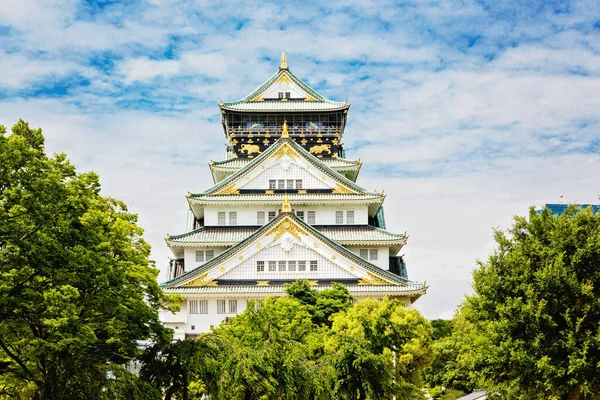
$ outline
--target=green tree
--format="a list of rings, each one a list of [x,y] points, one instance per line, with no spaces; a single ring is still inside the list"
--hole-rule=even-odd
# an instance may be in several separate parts
[[[471,365],[475,381],[491,390],[512,399],[600,399],[600,331],[600,214],[570,206],[562,216],[554,216],[545,208],[539,215],[532,207],[528,218],[517,217],[508,232],[495,231],[497,249],[473,274],[475,294],[467,299],[460,312],[465,325],[461,334],[462,348],[466,350],[462,363]]]
[[[111,365],[112,375],[119,375],[118,367],[139,354],[137,341],[167,335],[158,318],[158,308],[166,299],[156,282],[158,272],[149,259],[150,247],[142,238],[142,230],[137,224],[137,216],[130,213],[122,202],[101,196],[98,176],[93,173],[77,173],[64,154],[48,157],[44,151],[44,138],[40,129],[31,129],[24,121],[19,121],[8,135],[4,127],[0,127],[0,358],[3,370],[0,379],[0,392],[12,391],[16,396],[29,392],[34,399],[77,398],[97,398],[100,389],[112,383],[106,365]]]
[[[356,304],[346,312],[341,312],[333,317],[332,334],[328,336],[326,350],[333,358],[339,384],[337,388],[338,397],[344,399],[379,399],[388,398],[394,395],[398,399],[411,399],[420,398],[421,370],[432,361],[432,352],[431,325],[414,309],[410,309],[402,302],[386,298],[381,302],[371,299]]]
[[[333,283],[331,289],[326,289],[320,292],[314,289],[307,280],[298,280],[290,284],[286,289],[286,293],[291,297],[296,299],[301,303],[306,306],[308,311],[312,316],[313,323],[319,326],[325,325],[331,328],[331,316],[341,311],[345,311],[352,306],[353,299],[346,286],[337,283]]]

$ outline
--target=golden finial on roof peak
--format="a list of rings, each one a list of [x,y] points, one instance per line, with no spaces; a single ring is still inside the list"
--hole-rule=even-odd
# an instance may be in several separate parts
[[[282,131],[281,138],[289,138],[288,127],[287,122],[285,119],[282,127]]]
[[[288,69],[286,55],[285,56],[285,51],[282,51],[281,60],[280,69]]]
[[[290,205],[287,193],[284,195],[284,199],[281,211],[283,213],[290,213],[292,212],[291,205]]]

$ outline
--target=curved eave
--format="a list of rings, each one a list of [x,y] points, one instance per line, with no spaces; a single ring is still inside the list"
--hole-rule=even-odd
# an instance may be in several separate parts
[[[166,287],[162,289],[167,293],[172,294],[191,295],[195,294],[202,295],[209,295],[214,294],[235,296],[236,297],[252,297],[258,294],[267,296],[271,295],[278,296],[285,294],[285,286],[214,286],[192,287]],[[402,285],[346,285],[350,293],[358,297],[362,296],[396,296],[417,297],[426,294],[428,287],[417,283],[409,283]],[[332,285],[316,285],[313,288],[319,291],[331,289]]]
[[[252,113],[259,112],[308,112],[323,111],[332,112],[348,110],[350,108],[350,104],[340,103],[342,104],[333,104],[326,102],[302,101],[266,101],[258,102],[243,102],[238,104],[234,103],[225,103],[220,106],[221,111],[248,112]]]
[[[188,202],[193,205],[226,204],[237,203],[242,202],[246,204],[270,204],[281,205],[286,194],[245,194],[223,195],[201,195],[193,194],[188,197]],[[380,204],[384,203],[385,195],[381,195],[341,194],[322,195],[308,194],[288,194],[288,199],[293,205],[316,204],[324,202],[334,204],[338,204],[341,202],[349,202],[361,204]]]

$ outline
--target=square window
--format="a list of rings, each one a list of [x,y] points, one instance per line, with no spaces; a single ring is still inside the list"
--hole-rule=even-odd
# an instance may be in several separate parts
[[[360,257],[366,260],[368,260],[369,255],[368,250],[369,249],[360,249]]]
[[[317,271],[317,267],[318,265],[317,261],[310,261],[310,271]]]
[[[269,189],[276,189],[276,180],[269,180]]]
[[[278,180],[278,189],[285,189],[285,180],[281,179],[283,180]]]
[[[278,264],[278,269],[281,273],[282,272],[286,271],[286,261],[279,261]]]
[[[315,219],[316,221],[315,215],[315,211],[308,211],[307,213],[308,223],[311,224],[315,224]]]
[[[268,217],[269,221],[274,220],[276,216],[276,212],[274,211],[269,211],[268,213]]]
[[[277,262],[275,261],[269,261],[269,271],[271,272],[276,271]]]
[[[278,92],[278,95],[279,99],[285,98],[284,97],[284,92]]]
[[[370,256],[370,260],[377,260],[378,258],[378,249],[370,249],[369,252]]]
[[[354,211],[347,211],[346,216],[346,223],[349,224],[354,224]]]
[[[257,272],[264,272],[265,270],[265,262],[263,261],[257,261]]]
[[[220,314],[225,314],[225,300],[217,300],[217,313]]]
[[[237,299],[233,299],[229,300],[229,313],[232,314],[237,314]]]
[[[293,189],[294,187],[294,180],[288,180],[287,179],[286,184],[287,189]]]
[[[198,250],[200,251],[196,251],[196,262],[204,262],[204,251],[202,250]]]
[[[297,211],[296,214],[296,216],[300,219],[304,221],[304,211]]]
[[[306,271],[306,261],[298,261],[298,271]]]
[[[335,216],[336,220],[336,224],[343,224],[343,211],[336,211]]]
[[[296,261],[288,261],[288,271],[293,272],[297,271],[296,270]]]
[[[226,225],[226,213],[224,212],[218,212],[218,225]]]
[[[257,224],[260,225],[264,225],[265,221],[265,213],[264,211],[261,211],[257,212]]]
[[[291,97],[291,92],[285,92],[285,97],[288,99],[292,98]]]
[[[214,258],[214,250],[206,250],[205,253],[206,257],[206,261],[208,261]]]
[[[302,189],[303,185],[302,184],[302,180],[297,180],[295,181],[296,185],[296,189]]]
[[[237,225],[237,212],[229,212],[229,224],[232,225]]]

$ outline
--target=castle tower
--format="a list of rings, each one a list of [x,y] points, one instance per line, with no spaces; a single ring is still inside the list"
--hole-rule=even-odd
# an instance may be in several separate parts
[[[327,100],[290,72],[284,52],[278,71],[261,86],[239,101],[219,104],[226,141],[226,160],[209,163],[215,185],[200,193],[188,193],[189,215],[187,233],[167,236],[166,241],[174,256],[170,263],[168,281],[162,284],[165,292],[181,294],[185,299],[178,314],[163,313],[163,322],[174,329],[176,339],[193,336],[244,310],[249,300],[258,300],[267,296],[283,296],[286,284],[299,279],[309,280],[317,290],[329,289],[333,282],[345,284],[356,299],[391,297],[398,298],[410,304],[426,292],[427,285],[408,280],[404,259],[397,254],[406,243],[407,235],[386,231],[383,211],[384,193],[365,190],[356,183],[362,162],[345,158],[343,138],[350,103]]]

